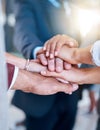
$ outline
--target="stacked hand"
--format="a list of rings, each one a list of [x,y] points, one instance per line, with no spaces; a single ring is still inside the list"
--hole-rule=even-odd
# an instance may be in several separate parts
[[[78,89],[78,84],[85,84],[83,83],[90,84],[100,83],[100,75],[99,77],[100,71],[100,67],[91,68],[87,68],[83,69],[84,68],[78,68],[78,64],[81,63],[93,64],[92,58],[90,52],[91,46],[89,46],[85,48],[78,48],[78,44],[77,41],[68,36],[64,35],[58,35],[53,37],[45,43],[43,48],[37,52],[37,59],[28,61],[8,54],[6,54],[7,60],[7,62],[12,64],[15,65],[20,68],[19,75],[21,75],[22,76],[18,76],[16,81],[13,87],[14,89],[18,89],[22,90],[26,92],[31,92],[33,93],[45,95],[52,94],[59,92],[63,92],[71,94],[74,91]],[[21,85],[18,81],[21,79],[22,83]],[[22,70],[25,69],[29,71]]]
[[[45,43],[43,49],[39,50],[38,54],[37,52],[37,57],[41,63],[42,65],[47,66],[47,69],[43,71],[42,69],[41,73],[44,77],[45,76],[53,77],[57,79],[57,80],[61,82],[66,83],[66,85],[70,85],[73,89],[71,93],[71,91],[67,92],[70,94],[74,91],[78,89],[78,84],[76,82],[75,77],[76,77],[74,72],[72,70],[74,69],[74,71],[77,66],[72,67],[73,65],[69,62],[65,61],[58,56],[59,52],[63,46],[67,46],[69,48],[73,48],[78,47],[78,45],[77,41],[73,39],[68,36],[64,35],[56,35]],[[69,57],[71,57],[71,56],[69,53]],[[72,58],[70,58],[68,58],[70,59]],[[70,76],[69,74],[70,72]]]
[[[92,58],[90,51],[92,46],[93,45],[88,46],[85,48],[78,48],[78,42],[70,37],[65,35],[58,35],[53,37],[45,43],[43,49],[42,49],[37,53],[37,57],[42,64],[42,65],[47,66],[48,69],[46,70],[41,71],[41,75],[46,76],[53,77],[57,79],[62,82],[67,83],[66,85],[71,84],[69,85],[73,87],[71,88],[74,88],[72,92],[78,89],[78,84],[89,84],[94,83],[92,84],[99,83],[100,83],[100,78],[99,74],[100,70],[100,67],[91,68],[87,68],[83,69],[84,68],[78,68],[78,65],[79,63],[94,64]],[[96,77],[98,78],[95,78]]]

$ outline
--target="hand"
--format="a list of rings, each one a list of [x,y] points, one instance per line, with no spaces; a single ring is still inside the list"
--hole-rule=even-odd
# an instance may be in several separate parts
[[[48,70],[51,71],[61,72],[63,69],[70,69],[71,68],[71,64],[68,63],[63,61],[63,60],[59,58],[51,59],[46,57],[45,54],[41,53],[43,54],[38,54],[38,56],[37,57],[42,65],[47,66]]]
[[[50,77],[59,78],[66,81],[77,84],[81,84],[85,83],[83,82],[86,75],[85,70],[83,69],[78,68],[74,67],[73,67],[69,70],[64,70],[60,73],[55,72],[51,72],[47,70],[43,71],[41,71],[41,75],[45,76],[48,77],[46,76]]]
[[[46,70],[47,68],[47,67],[42,65],[39,61],[38,59],[36,60],[29,60],[28,66],[27,66],[26,70],[33,72],[37,72],[38,73],[42,70]]]
[[[47,41],[46,42],[44,45],[43,50],[46,51],[46,57],[54,58],[54,56],[57,56],[60,50],[63,46],[64,45],[66,45],[70,47],[78,47],[78,42],[72,38],[66,35],[57,35],[53,37]]]
[[[45,77],[37,73],[33,73],[28,71],[23,70],[19,70],[19,72],[16,80],[12,88],[12,89],[17,90],[15,89],[20,90],[21,90],[25,92],[33,93],[43,95],[47,95],[54,94],[58,92],[72,93],[75,89],[75,87],[74,87],[70,84],[68,84],[62,83],[58,81],[54,78],[49,77]]]

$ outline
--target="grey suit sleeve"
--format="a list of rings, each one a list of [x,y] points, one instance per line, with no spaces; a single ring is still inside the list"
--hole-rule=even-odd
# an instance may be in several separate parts
[[[33,6],[30,0],[15,0],[14,4],[14,6],[15,4],[14,9],[16,20],[15,28],[14,43],[15,46],[18,50],[19,51],[27,58],[33,58],[32,56],[32,52],[35,48],[37,46],[41,46],[42,44],[40,40],[39,40],[37,36],[36,21],[35,21],[36,19],[34,13],[33,15],[34,10],[33,12]]]

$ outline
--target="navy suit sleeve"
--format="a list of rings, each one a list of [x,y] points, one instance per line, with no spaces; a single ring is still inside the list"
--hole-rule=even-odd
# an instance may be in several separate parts
[[[32,55],[32,53],[36,46],[41,46],[42,44],[40,40],[38,39],[37,34],[36,21],[35,14],[32,13],[34,12],[36,7],[33,6],[35,6],[31,0],[15,0],[14,4],[14,6],[15,4],[14,9],[16,20],[15,29],[14,42],[15,46],[18,50],[19,51],[27,58],[33,58]]]

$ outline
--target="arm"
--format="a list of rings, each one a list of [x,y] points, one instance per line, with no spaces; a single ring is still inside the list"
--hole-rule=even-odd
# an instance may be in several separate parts
[[[71,84],[68,84],[62,83],[53,78],[49,77],[45,77],[37,73],[33,73],[28,71],[23,70],[19,70],[19,72],[16,80],[14,84],[12,89],[17,90],[15,89],[20,90],[21,90],[25,92],[33,93],[43,95],[49,95],[54,94],[58,92],[61,92],[70,93],[74,90]]]
[[[44,76],[48,76],[52,77],[50,76],[57,78],[59,78],[70,82],[78,84],[100,84],[100,67],[90,68],[84,68],[86,69],[80,68],[75,68],[73,67],[72,69],[68,70],[64,70],[60,73],[55,72],[51,72],[47,70],[48,71],[43,71],[40,73]]]
[[[24,69],[25,67],[26,60],[22,58],[20,58],[11,54],[6,52],[5,54],[6,60],[6,62],[15,66],[16,66],[21,69]]]
[[[25,61],[26,63],[25,59],[22,59],[12,55],[8,53],[6,53],[6,61],[11,64],[10,65],[9,67],[8,65],[8,69],[9,87],[13,78],[14,72],[14,67],[15,69],[14,65],[18,67],[19,67],[19,69],[18,73],[16,77],[17,77],[13,85],[12,89],[18,89],[26,92],[30,92],[38,94],[44,94],[42,95],[49,94],[53,94],[57,92],[62,91],[66,93],[72,93],[70,92],[75,91],[76,88],[72,88],[74,87],[70,84],[61,83],[55,79],[53,78],[44,77],[39,74],[34,73],[36,72],[40,73],[39,72],[47,69],[43,66],[39,64],[32,60],[32,62],[31,60],[28,66],[29,67],[28,69],[30,71],[28,71],[24,70],[22,70],[25,66]],[[41,86],[40,88],[40,84],[42,86],[43,84],[43,89]],[[31,71],[33,71],[33,74],[32,72],[28,72]],[[61,88],[58,87],[60,86]]]
[[[90,64],[94,64],[92,60],[92,57],[90,52],[91,46],[89,46],[85,48],[69,48],[65,46],[64,45],[58,55],[58,57],[59,57],[64,60],[72,64],[78,64],[83,63]]]
[[[17,57],[8,53],[5,53],[6,57],[6,62],[15,66],[16,66],[21,69],[26,69],[26,66],[27,60],[22,58]],[[45,70],[47,68],[38,63],[34,60],[30,60],[28,64],[28,71],[34,72],[38,72],[38,74],[41,70]]]
[[[71,47],[71,48],[74,47],[78,47],[78,42],[74,39],[68,36],[63,34],[64,35],[59,35],[61,34],[57,35],[56,35],[52,37],[52,38],[47,41],[46,42],[44,45],[43,50],[46,51],[46,56],[52,58],[54,58],[55,55],[56,57],[62,47],[65,45]]]
[[[100,67],[97,67],[93,68],[85,69],[85,75],[84,82],[88,84],[100,84]]]
[[[36,17],[33,12],[36,12],[36,8],[38,9],[36,5],[36,2],[35,1],[27,0],[22,1],[20,0],[16,0],[15,3],[15,7],[14,9],[16,20],[15,30],[14,43],[17,49],[27,58],[33,58],[33,50],[34,50],[36,46],[41,46],[42,43],[41,42],[38,38],[37,35],[37,30],[39,30],[35,27],[37,27],[37,21],[35,21],[36,19]]]

